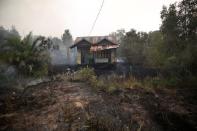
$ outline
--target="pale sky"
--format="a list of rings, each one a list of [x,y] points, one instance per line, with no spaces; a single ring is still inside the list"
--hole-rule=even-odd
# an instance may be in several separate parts
[[[54,36],[61,37],[61,36],[65,29],[69,29],[73,37],[84,36],[89,35],[90,30],[100,7],[102,0],[0,0],[0,25],[1,25],[9,29],[13,24],[23,37],[31,31],[36,35]],[[181,0],[105,0],[103,8],[97,21],[94,29],[90,35],[106,35],[119,29],[123,28],[128,31],[133,28],[139,31],[145,31],[147,32],[159,29],[161,23],[160,16],[160,12],[163,5],[168,5],[175,2]]]

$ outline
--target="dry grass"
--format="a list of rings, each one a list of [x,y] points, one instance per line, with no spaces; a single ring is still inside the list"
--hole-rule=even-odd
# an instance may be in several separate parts
[[[117,74],[113,74],[106,76],[99,76],[99,77],[95,75],[94,69],[90,68],[86,67],[88,68],[83,68],[80,70],[72,74],[72,76],[65,75],[65,74],[60,77],[62,80],[79,81],[84,82],[91,86],[94,90],[99,91],[104,91],[109,93],[113,93],[114,91],[118,89],[133,88],[142,88],[143,86],[140,81],[137,80],[131,77],[127,79],[121,76],[115,75]]]

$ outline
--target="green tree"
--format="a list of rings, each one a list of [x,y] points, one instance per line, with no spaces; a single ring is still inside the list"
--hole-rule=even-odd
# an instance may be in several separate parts
[[[181,42],[183,46],[183,52],[181,55],[180,59],[182,62],[190,72],[192,72],[193,75],[197,75],[197,68],[196,70],[197,64],[197,44],[196,46],[197,40],[197,1],[195,0],[184,0],[180,2],[178,6],[179,9],[178,13],[179,17],[179,21],[180,35]]]
[[[15,66],[19,73],[23,75],[39,77],[40,76],[47,74],[48,70],[49,58],[48,51],[47,51],[50,46],[50,41],[44,37],[40,36],[38,37],[34,40],[31,33],[30,33],[22,40],[18,37],[9,37],[5,43],[1,45],[0,58],[1,63],[4,63]]]
[[[179,18],[179,25],[181,32],[180,37],[181,35],[182,40],[188,41],[192,41],[197,39],[196,37],[197,33],[197,1],[195,0],[184,0],[180,2],[178,6],[179,10],[178,12]]]
[[[73,41],[72,36],[69,30],[67,29],[66,29],[63,34],[62,36],[62,40],[65,45],[67,46],[71,46],[72,42]]]
[[[5,43],[7,39],[12,38],[10,37],[15,37],[20,38],[20,35],[14,26],[12,26],[11,30],[8,30],[6,29],[2,26],[0,26],[0,45]]]
[[[164,48],[164,53],[169,55],[170,56],[175,56],[178,52],[179,46],[178,48],[179,44],[179,34],[178,19],[179,21],[177,14],[176,6],[175,4],[171,4],[168,9],[165,7],[163,7],[163,10],[161,12],[162,25],[161,25],[160,29],[163,34],[163,39],[165,43]]]
[[[159,31],[152,31],[154,32],[149,32],[148,37],[148,46],[146,46],[145,54],[146,58],[146,62],[147,66],[151,67],[160,68],[163,66],[165,59],[165,54],[162,53],[164,48],[163,45],[164,47],[163,43],[163,39],[162,39],[163,37],[161,32]]]
[[[110,36],[114,39],[112,40],[115,40],[116,43],[120,45],[121,44],[126,33],[124,29],[120,29],[115,32],[112,32],[112,33],[108,35]],[[120,57],[121,55],[121,48],[118,48],[117,51],[117,56]]]
[[[137,65],[144,65],[145,56],[144,52],[145,54],[145,47],[147,46],[148,40],[148,34],[143,32],[136,32],[136,30],[132,29],[131,31],[127,32],[123,39],[122,40],[121,45],[120,43],[121,56],[126,57],[126,58],[130,64]]]
[[[197,68],[196,70],[197,64],[197,54],[196,56],[197,50],[197,14],[196,16],[197,8],[197,4],[196,0],[184,0],[177,4],[171,4],[168,9],[165,6],[161,12],[161,14],[162,24],[160,29],[162,33],[163,37],[163,43],[161,47],[162,48],[161,53],[165,56],[163,69],[164,68],[165,69],[169,76],[178,78],[179,79],[183,79],[189,76],[193,75],[197,75]]]

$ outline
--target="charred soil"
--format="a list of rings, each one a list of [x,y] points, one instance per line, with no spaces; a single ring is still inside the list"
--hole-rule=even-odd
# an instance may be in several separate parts
[[[23,94],[11,91],[2,92],[0,96],[0,130],[32,131],[38,130],[39,131],[50,131],[54,130],[61,131],[89,130],[108,131],[121,130],[130,131],[188,131],[197,130],[197,98],[196,96],[197,92],[196,88],[192,89],[187,88],[183,89],[161,89],[147,90],[143,88],[122,89],[116,90],[112,93],[108,93],[100,91],[95,91],[87,85],[83,83],[78,83],[59,81],[52,81],[54,82],[49,82],[30,87],[26,90]]]

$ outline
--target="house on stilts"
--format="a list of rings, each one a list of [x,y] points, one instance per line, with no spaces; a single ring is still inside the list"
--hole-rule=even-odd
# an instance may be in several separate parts
[[[86,64],[90,64],[107,63],[112,64],[116,62],[116,51],[119,46],[114,38],[115,37],[107,36],[91,36],[87,37],[77,37],[73,45],[69,47],[72,48],[70,49],[77,48],[77,64],[85,65]]]

